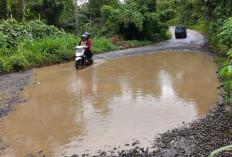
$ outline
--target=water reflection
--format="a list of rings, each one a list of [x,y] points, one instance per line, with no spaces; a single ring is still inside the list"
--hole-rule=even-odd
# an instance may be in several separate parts
[[[34,82],[40,82],[40,85],[28,88],[24,94],[28,102],[20,105],[18,111],[14,112],[4,120],[1,134],[2,140],[11,146],[6,151],[6,155],[21,156],[31,153],[35,153],[41,150],[52,153],[56,156],[63,154],[70,155],[77,152],[82,152],[87,149],[95,151],[100,149],[104,149],[106,144],[112,147],[121,145],[133,139],[137,139],[146,143],[145,138],[152,139],[156,133],[170,129],[183,121],[188,122],[195,118],[198,115],[203,115],[209,107],[213,105],[216,101],[216,89],[218,81],[215,73],[216,69],[211,59],[201,53],[181,52],[165,52],[167,53],[152,54],[109,60],[76,72],[72,63],[52,66],[47,68],[43,68],[33,71],[36,74]]]

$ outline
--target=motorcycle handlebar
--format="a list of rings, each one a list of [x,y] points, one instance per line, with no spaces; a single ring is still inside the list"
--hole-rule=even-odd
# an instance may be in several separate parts
[[[76,46],[76,48],[88,48],[88,46]]]

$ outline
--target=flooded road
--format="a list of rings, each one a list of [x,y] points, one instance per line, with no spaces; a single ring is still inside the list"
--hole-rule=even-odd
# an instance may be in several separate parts
[[[22,95],[28,102],[19,105],[17,111],[13,112],[1,122],[2,129],[0,137],[10,147],[4,152],[6,156],[23,156],[32,153],[32,154],[43,153],[52,156],[60,156],[85,153],[93,154],[100,150],[112,149],[121,145],[121,149],[126,149],[125,144],[130,144],[136,140],[139,140],[141,145],[145,147],[151,146],[151,141],[155,134],[163,132],[184,122],[189,122],[195,119],[199,116],[203,116],[210,107],[214,105],[217,100],[216,88],[219,84],[216,74],[216,66],[211,58],[201,53],[191,52],[165,52],[105,60],[97,60],[93,66],[80,70],[76,70],[73,62],[67,64],[57,65],[39,69],[33,71],[34,77],[32,85],[27,88]]]

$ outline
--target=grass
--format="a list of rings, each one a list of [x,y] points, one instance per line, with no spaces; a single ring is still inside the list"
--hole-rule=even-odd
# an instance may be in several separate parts
[[[224,57],[215,57],[215,62],[217,63],[219,71],[224,67],[227,65],[228,65],[228,58]],[[230,81],[231,78],[230,77],[222,76],[221,74],[220,79],[222,83],[224,83],[228,81]]]
[[[11,72],[20,71],[24,71],[30,68],[39,67],[70,61],[74,59],[75,43],[79,43],[80,38],[70,34],[64,32],[53,26],[49,26],[42,22],[38,20],[32,21],[29,23],[21,23],[11,19],[4,21],[0,21],[1,28],[0,31],[0,74]],[[114,45],[108,38],[102,37],[92,38],[93,45],[92,48],[94,53],[99,53],[108,51],[119,50],[125,48],[121,45]],[[171,38],[171,34],[168,30],[165,34],[155,36],[157,41],[139,41],[135,40],[129,41],[125,41],[126,43],[137,47],[154,43],[159,41],[164,40]],[[9,27],[11,28],[9,32]]]
[[[172,37],[172,35],[169,29],[168,31],[167,29],[166,34],[166,40],[173,38]]]
[[[112,43],[111,43],[109,39],[102,37],[98,37],[100,38],[93,38],[92,40],[93,44],[93,48],[92,48],[94,53],[99,53],[109,51],[117,50],[121,49],[120,47],[115,45]]]
[[[20,71],[24,71],[30,68],[37,67],[45,66],[54,64],[59,63],[70,61],[74,59],[74,50],[75,44],[73,43],[78,43],[81,39],[73,35],[67,34],[60,37],[56,37],[52,36],[41,39],[37,38],[33,40],[25,39],[21,41],[15,49],[11,48],[11,49],[0,48],[0,74],[11,72]],[[109,51],[118,50],[123,49],[120,47],[113,44],[109,39],[102,37],[92,38],[93,44],[93,53],[99,53]],[[137,47],[154,43],[155,42],[149,41],[141,41],[133,40],[131,41],[127,41],[128,44],[132,44]],[[168,30],[167,35],[168,38],[171,38],[171,34]]]
[[[200,32],[205,33],[206,32],[205,29],[205,24],[204,23],[200,23],[200,24],[193,25],[188,28],[195,30],[196,30]]]
[[[79,40],[80,39],[72,35],[67,34],[61,37],[48,37],[41,39],[38,38],[32,41],[28,40],[24,40],[19,43],[16,49],[9,49],[6,51],[0,48],[0,74],[4,73],[18,71],[23,71],[29,69],[27,68],[35,67],[39,67],[52,64],[59,63],[72,60],[74,57],[74,50],[75,44],[73,44]]]
[[[176,26],[176,19],[174,17],[174,19],[167,21],[167,24],[170,26]]]
[[[224,65],[226,65],[228,62],[228,58],[224,57],[215,57],[215,59],[214,59],[218,66],[221,67]]]
[[[227,145],[229,146],[225,146],[220,148],[216,150],[211,153],[210,154],[208,157],[213,157],[218,153],[224,151],[231,151],[232,149],[232,145]]]

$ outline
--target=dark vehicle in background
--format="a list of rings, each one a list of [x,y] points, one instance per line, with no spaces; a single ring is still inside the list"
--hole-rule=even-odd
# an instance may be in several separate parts
[[[187,36],[187,32],[186,27],[176,27],[175,31],[175,35],[176,39],[182,38],[186,38]]]

